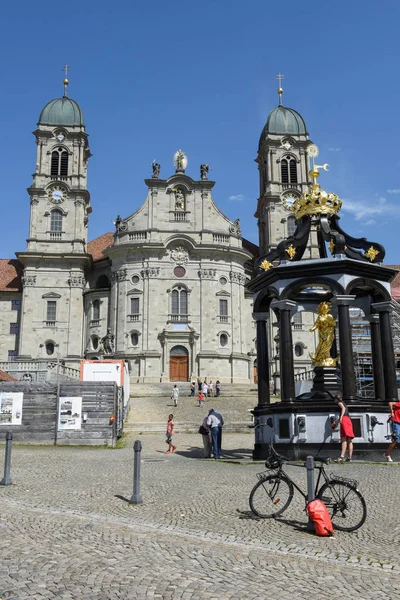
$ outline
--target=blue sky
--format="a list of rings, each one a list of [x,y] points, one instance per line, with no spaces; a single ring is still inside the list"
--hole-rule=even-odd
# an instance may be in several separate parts
[[[62,64],[71,64],[69,95],[81,104],[93,155],[89,164],[89,186],[93,208],[89,228],[89,240],[111,229],[116,215],[128,216],[140,206],[146,195],[145,178],[151,176],[151,163],[154,158],[161,164],[161,177],[173,175],[173,155],[180,147],[188,154],[188,175],[199,179],[199,165],[204,162],[211,166],[210,178],[216,181],[213,196],[220,209],[231,219],[241,218],[243,235],[257,244],[258,234],[254,216],[258,195],[258,172],[255,160],[259,136],[270,111],[278,104],[276,74],[280,71],[285,75],[283,104],[299,111],[305,119],[312,141],[320,147],[319,161],[330,163],[330,171],[319,178],[325,189],[339,194],[343,201],[341,226],[352,234],[385,244],[387,251],[386,263],[400,263],[398,240],[400,219],[400,98],[398,25],[400,21],[400,4],[394,0],[353,0],[315,3],[225,0],[196,2],[115,0],[111,3],[100,0],[57,2],[42,0],[38,2],[6,3],[2,10],[0,65],[1,74],[0,115],[2,138],[0,157],[3,216],[0,223],[0,257],[13,257],[15,251],[25,251],[29,220],[29,198],[27,192],[35,164],[36,145],[32,133],[45,102],[62,95]]]

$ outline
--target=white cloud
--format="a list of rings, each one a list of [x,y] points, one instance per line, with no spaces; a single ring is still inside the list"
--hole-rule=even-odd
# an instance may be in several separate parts
[[[400,189],[388,189],[387,192],[389,194],[400,194]]]
[[[373,204],[369,204],[364,201],[355,201],[348,199],[344,199],[342,209],[345,212],[352,214],[357,221],[362,221],[364,225],[371,225],[377,222],[371,217],[378,217],[382,215],[386,217],[390,216],[394,218],[400,218],[400,206],[388,203],[385,197],[381,197]]]
[[[240,201],[245,199],[245,196],[242,194],[236,194],[238,195],[233,195],[229,196],[229,200],[236,201]]]
[[[337,152],[341,151],[341,148],[339,147],[332,147],[328,148],[328,151],[333,152]]]

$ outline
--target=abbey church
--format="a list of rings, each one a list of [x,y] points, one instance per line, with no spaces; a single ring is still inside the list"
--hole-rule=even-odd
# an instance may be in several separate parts
[[[131,375],[136,382],[195,381],[197,377],[236,383],[253,383],[256,373],[256,332],[252,315],[252,296],[245,286],[253,274],[255,258],[266,253],[295,230],[296,220],[290,209],[292,201],[308,189],[309,181],[306,148],[310,142],[305,122],[297,112],[279,104],[269,115],[259,141],[257,161],[259,170],[260,196],[254,206],[260,249],[242,237],[239,221],[231,221],[218,208],[212,194],[214,183],[208,179],[208,165],[199,165],[198,178],[186,172],[187,158],[181,150],[176,152],[170,173],[161,174],[159,165],[154,162],[151,177],[145,180],[148,190],[146,198],[133,214],[116,218],[114,230],[89,242],[91,203],[86,179],[91,155],[82,111],[78,103],[68,97],[66,80],[64,97],[49,101],[41,111],[36,130],[36,164],[32,184],[29,189],[30,215],[27,248],[16,253],[17,258],[0,260],[0,359],[4,369],[11,362],[47,361],[62,357],[64,364],[78,368],[81,359],[115,358],[129,361]],[[304,371],[311,365],[308,356],[315,340],[308,332],[313,323],[313,315],[297,313],[293,317],[293,348],[296,371]],[[279,376],[279,351],[276,324],[270,323],[270,345],[275,351],[271,361],[271,378]],[[307,257],[313,258],[312,242]]]

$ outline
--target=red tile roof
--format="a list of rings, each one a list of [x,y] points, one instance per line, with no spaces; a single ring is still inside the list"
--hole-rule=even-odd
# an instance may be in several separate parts
[[[104,234],[93,240],[87,244],[87,253],[91,254],[94,262],[101,260],[105,258],[102,253],[104,249],[113,244],[114,240],[114,236],[112,232],[108,232]]]
[[[4,371],[0,369],[0,382],[11,381],[19,381]]]
[[[0,259],[0,291],[22,291],[22,283],[23,265],[16,259]]]

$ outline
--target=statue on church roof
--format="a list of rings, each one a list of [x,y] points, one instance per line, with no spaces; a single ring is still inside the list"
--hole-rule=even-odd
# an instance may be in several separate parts
[[[184,152],[180,149],[175,153],[174,158],[174,164],[176,171],[176,173],[184,173],[187,166],[188,161],[186,156]]]
[[[201,179],[204,180],[208,180],[208,173],[210,169],[209,165],[205,164],[201,164],[200,167],[200,171]]]
[[[153,169],[152,177],[153,179],[157,179],[159,178],[160,168],[160,164],[153,160],[152,165],[152,171]]]

